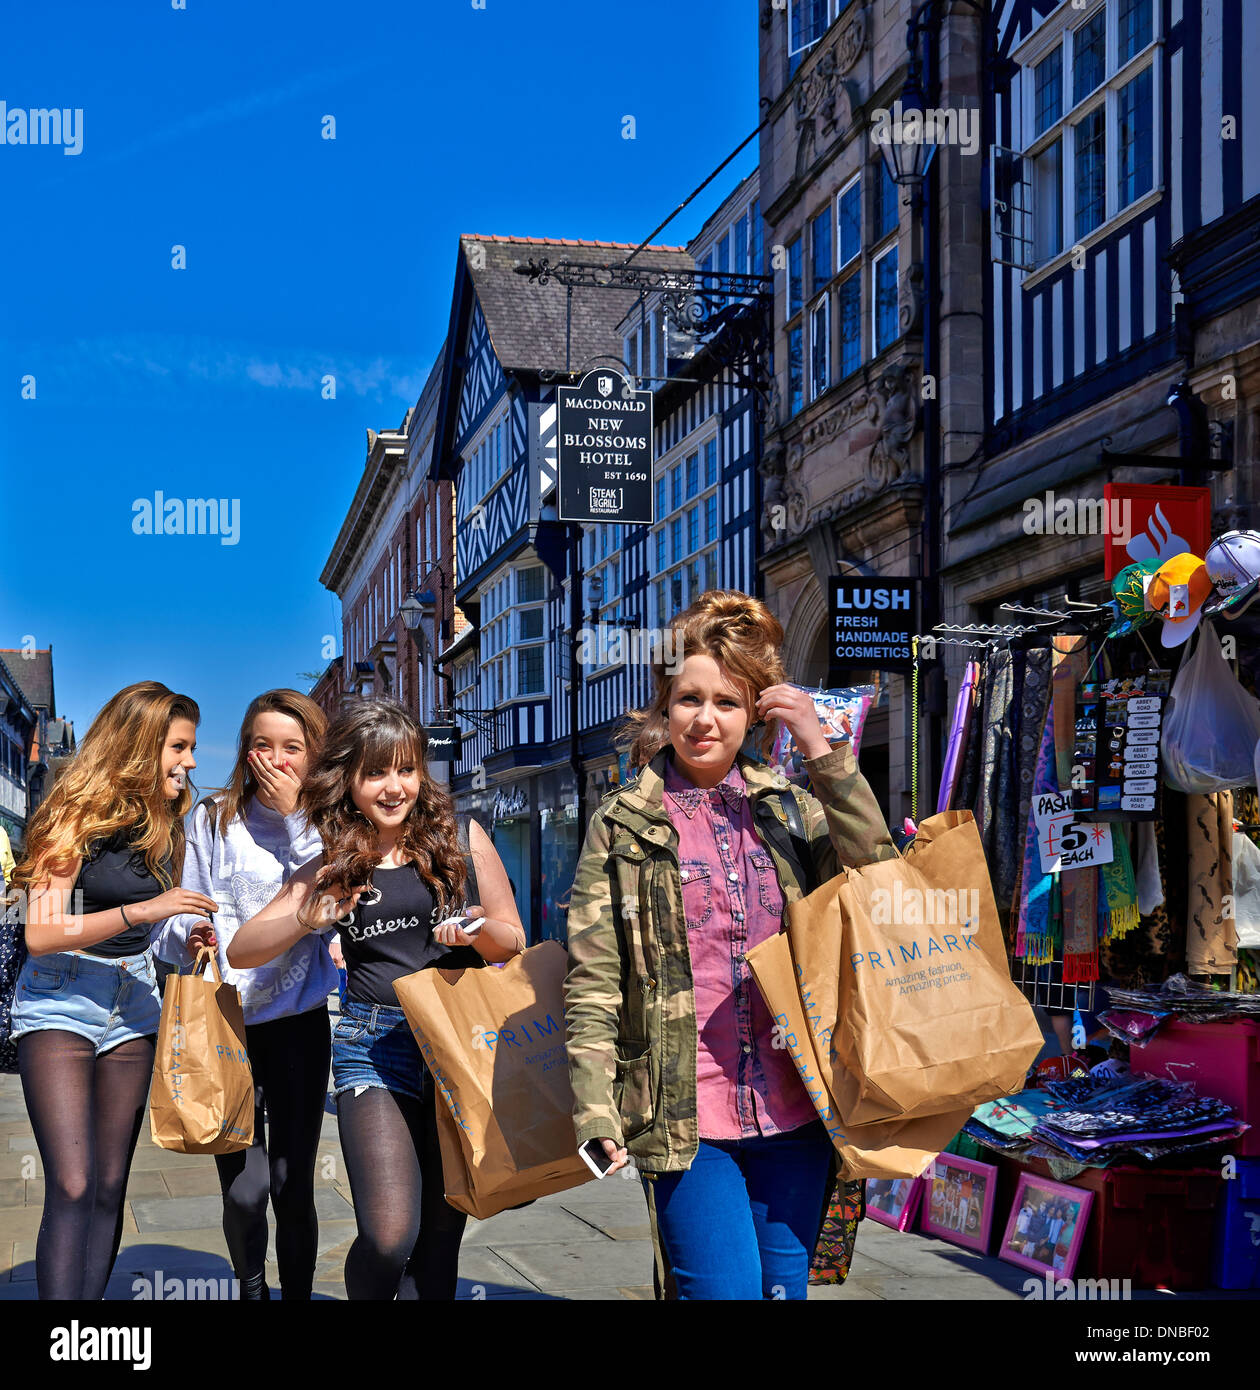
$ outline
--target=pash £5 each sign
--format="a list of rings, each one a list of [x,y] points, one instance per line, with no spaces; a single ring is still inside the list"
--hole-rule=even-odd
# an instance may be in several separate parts
[[[1073,809],[1071,793],[1045,793],[1034,796],[1034,812],[1042,873],[1107,864],[1113,860],[1112,832],[1110,824],[1089,822],[1078,819],[1080,812]]]

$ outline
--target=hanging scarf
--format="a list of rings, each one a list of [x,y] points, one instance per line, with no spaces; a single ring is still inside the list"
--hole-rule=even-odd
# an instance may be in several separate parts
[[[1113,861],[1100,867],[1101,882],[1099,894],[1100,942],[1108,942],[1120,939],[1138,926],[1140,920],[1135,872],[1124,829],[1120,823],[1112,826]]]
[[[1042,734],[1036,761],[1028,814],[1025,819],[1025,836],[1019,892],[1015,955],[1034,964],[1046,963],[1052,959],[1051,905],[1054,874],[1042,872],[1037,840],[1036,823],[1032,808],[1032,795],[1059,790],[1055,769],[1055,737],[1052,699],[1042,726]]]
[[[1231,916],[1226,916],[1224,898],[1233,892],[1232,865],[1232,831],[1233,799],[1230,792],[1187,796],[1187,812],[1189,847],[1189,896],[1187,906],[1187,969],[1190,974],[1227,974],[1237,962],[1237,936]]]
[[[938,813],[952,809],[967,748],[969,733],[973,718],[981,667],[977,661],[969,660],[966,665],[957,698],[949,737],[936,808]]]
[[[1061,875],[1063,910],[1063,983],[1082,983],[1097,980],[1099,976],[1098,942],[1099,938],[1098,873],[1092,869],[1071,869]]]
[[[1009,751],[1009,731],[1013,690],[1013,669],[1012,654],[1006,650],[995,652],[988,664],[982,723],[983,735],[979,794],[975,811],[977,826],[992,874],[995,861],[995,833],[998,809],[998,790],[1003,764],[1003,750]]]

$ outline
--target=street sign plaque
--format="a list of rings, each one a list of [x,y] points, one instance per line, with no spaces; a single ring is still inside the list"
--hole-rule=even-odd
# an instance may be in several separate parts
[[[609,368],[589,371],[577,386],[557,388],[557,420],[558,514],[561,521],[653,524],[652,486],[653,398],[651,391],[633,390],[623,375]]]

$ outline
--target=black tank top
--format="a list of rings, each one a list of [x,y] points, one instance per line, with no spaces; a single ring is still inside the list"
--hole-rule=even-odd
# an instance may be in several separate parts
[[[70,912],[86,914],[124,907],[156,897],[165,890],[146,865],[143,854],[130,846],[130,830],[124,829],[108,839],[93,842],[82,863],[70,900]],[[109,958],[139,954],[149,946],[153,924],[138,923],[114,936],[81,949],[92,955]],[[66,949],[74,949],[73,943],[67,943]]]
[[[398,978],[429,967],[460,968],[484,966],[484,960],[473,947],[449,947],[435,941],[432,929],[440,919],[434,897],[413,862],[397,868],[378,866],[371,873],[371,885],[380,894],[377,901],[366,903],[362,898],[354,910],[352,925],[339,927],[343,956],[347,968],[347,998],[359,1003],[400,1006],[393,984]],[[476,902],[470,895],[475,884],[469,882],[465,901]],[[376,898],[370,890],[364,898]]]

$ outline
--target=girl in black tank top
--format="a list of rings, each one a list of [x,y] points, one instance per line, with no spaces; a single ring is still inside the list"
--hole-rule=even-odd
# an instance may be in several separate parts
[[[354,907],[351,921],[339,929],[347,972],[347,998],[359,1004],[399,1006],[393,983],[401,977],[432,966],[447,968],[482,967],[485,961],[472,946],[448,946],[433,936],[442,909],[414,863],[398,867],[379,865],[371,873],[372,885]]]
[[[464,1216],[444,1201],[433,1082],[397,1000],[395,980],[422,969],[475,967],[507,960],[524,948],[524,934],[505,871],[488,837],[476,822],[457,823],[450,798],[423,767],[423,732],[409,713],[390,700],[357,701],[328,729],[322,750],[304,781],[300,806],[324,842],[324,855],[297,871],[269,906],[239,928],[227,952],[229,964],[241,970],[261,965],[290,947],[304,932],[338,924],[347,972],[347,994],[333,1038],[333,1073],[340,1139],[351,1183],[358,1233],[345,1262],[345,1285],[350,1299],[454,1299]],[[470,937],[449,920],[463,912],[485,919],[479,933]]]

